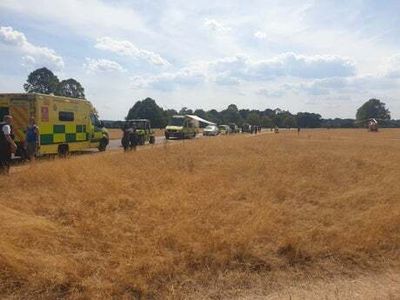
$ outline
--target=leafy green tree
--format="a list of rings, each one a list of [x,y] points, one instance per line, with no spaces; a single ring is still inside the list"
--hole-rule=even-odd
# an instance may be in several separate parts
[[[24,89],[27,93],[37,93],[48,94],[55,93],[59,84],[59,79],[47,68],[43,67],[34,71],[30,73],[27,79],[27,82],[23,85]]]
[[[220,114],[217,110],[213,109],[206,112],[206,119],[217,124],[221,124],[222,123],[222,119]]]
[[[277,116],[279,120],[279,127],[288,128],[293,128],[297,126],[296,117],[293,115],[288,111],[281,111]]]
[[[196,115],[202,118],[207,119],[206,112],[202,109],[197,109],[194,111],[194,115]]]
[[[262,116],[261,119],[261,126],[265,128],[270,128],[274,127],[274,123],[272,119],[273,118],[271,118],[267,116]]]
[[[85,99],[84,89],[80,83],[74,79],[70,78],[72,79],[62,80],[58,85],[55,94],[61,96],[69,97],[74,98]]]
[[[370,118],[373,118],[386,120],[390,120],[391,116],[390,115],[390,111],[385,107],[385,103],[384,103],[377,99],[371,99],[366,102],[357,110],[356,117],[357,121],[363,122]]]
[[[223,122],[226,123],[235,123],[239,125],[241,125],[243,121],[240,114],[238,109],[236,105],[234,104],[230,104],[226,109],[220,112],[222,119]]]
[[[317,128],[321,127],[322,122],[321,115],[313,113],[303,112],[299,112],[296,117],[297,119],[297,124],[299,127],[306,128]]]
[[[247,116],[246,122],[252,125],[260,125],[261,123],[261,118],[259,114],[255,111],[251,111]]]
[[[183,107],[179,112],[180,115],[191,115],[193,114],[193,110],[191,109],[186,108],[188,107]]]
[[[130,109],[126,118],[127,120],[132,119],[149,119],[153,128],[162,128],[166,126],[167,120],[166,115],[163,109],[159,106],[157,104],[153,98],[147,98],[141,101],[137,101],[131,109]]]

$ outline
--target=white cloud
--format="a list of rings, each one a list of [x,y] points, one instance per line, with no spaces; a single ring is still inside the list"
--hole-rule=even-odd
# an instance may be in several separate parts
[[[231,28],[218,21],[214,19],[210,19],[206,18],[204,22],[205,27],[215,32],[219,32],[223,33],[231,31]]]
[[[267,34],[266,33],[261,31],[258,31],[254,33],[254,37],[258,39],[265,39],[267,38]]]
[[[11,27],[2,26],[0,29],[0,43],[7,46],[15,49],[23,55],[23,65],[29,67],[46,66],[59,70],[64,67],[64,62],[62,57],[60,56],[52,49],[45,47],[36,46],[29,42],[24,33],[15,30]]]
[[[175,72],[165,72],[158,75],[148,77],[136,76],[131,79],[133,88],[148,89],[169,90],[173,90],[180,87],[186,86],[196,86],[201,84],[205,82],[207,78],[205,72],[200,65],[194,65],[187,67],[183,68]]]
[[[28,22],[34,19],[35,24],[44,24],[46,30],[54,30],[59,28],[58,25],[66,26],[67,30],[73,29],[77,34],[87,36],[99,36],[99,34],[108,34],[111,32],[131,31],[133,27],[134,29],[144,30],[142,20],[139,14],[126,3],[109,3],[99,0],[59,0],[55,1],[41,0],[36,0],[33,5],[31,0],[0,0],[0,10],[6,14],[16,13],[20,19],[24,19],[24,22]],[[52,28],[47,28],[50,23]]]
[[[263,60],[252,60],[244,56],[240,56],[225,58],[212,62],[210,65],[214,72],[222,74],[226,77],[232,77],[243,80],[250,81],[260,81],[273,79],[279,77],[314,78],[345,77],[355,75],[355,66],[351,60],[337,56],[322,55],[311,56],[299,55],[292,53],[285,53],[269,59]]]
[[[86,58],[87,62],[85,65],[86,69],[88,73],[95,73],[102,72],[100,73],[113,72],[125,72],[126,70],[118,63],[117,62],[105,59],[96,59]]]
[[[318,79],[338,77],[338,78],[352,76],[356,72],[353,63],[347,59],[335,56],[308,56],[298,55],[291,53],[286,53],[267,60],[252,60],[245,56],[240,55],[232,57],[227,57],[214,61],[193,63],[175,72],[165,72],[158,75],[145,77],[136,77],[132,80],[135,88],[151,88],[164,90],[173,89],[180,86],[197,85],[206,82],[212,82],[218,85],[224,86],[229,85],[239,85],[244,82],[251,83],[269,82],[282,78],[294,78],[300,80]],[[279,92],[274,92],[273,96],[277,96]],[[266,95],[265,90],[262,94]]]
[[[264,96],[268,98],[280,98],[284,96],[290,89],[290,87],[286,86],[282,86],[284,87],[274,88],[262,88],[257,90],[256,93],[256,94]]]
[[[386,68],[386,76],[392,78],[400,78],[400,54],[398,54],[391,56],[388,60],[388,62]]]
[[[139,48],[129,41],[123,40],[116,40],[112,38],[108,37],[102,37],[97,39],[95,46],[98,49],[109,51],[117,54],[123,56],[134,57],[132,58],[144,60],[152,64],[157,65],[166,66],[171,64],[165,59],[158,54],[144,49]]]

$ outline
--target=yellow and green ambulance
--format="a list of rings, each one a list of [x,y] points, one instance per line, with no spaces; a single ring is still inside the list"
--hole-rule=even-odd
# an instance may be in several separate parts
[[[30,118],[34,118],[39,128],[40,136],[40,144],[39,155],[48,154],[57,154],[64,155],[70,152],[79,151],[90,148],[98,148],[101,152],[105,150],[109,142],[108,133],[104,127],[102,122],[98,119],[96,110],[88,100],[41,94],[13,93],[15,94],[0,94],[0,120],[2,120],[4,115],[11,115],[13,118],[13,130],[18,148],[16,156],[24,156],[24,150],[25,132],[29,122]]]
[[[184,139],[189,138],[193,138],[195,137],[197,133],[197,129],[198,125],[196,125],[196,121],[194,119],[187,115],[173,115],[165,129],[165,137],[167,140],[171,138]]]

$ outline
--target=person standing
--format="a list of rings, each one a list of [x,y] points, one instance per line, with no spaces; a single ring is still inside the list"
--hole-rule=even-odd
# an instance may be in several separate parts
[[[132,130],[129,126],[129,124],[130,123],[126,122],[123,127],[122,129],[123,133],[122,140],[121,138],[121,143],[124,149],[124,151],[128,151],[130,148],[130,137]]]
[[[37,155],[38,150],[40,146],[39,143],[39,127],[36,125],[34,117],[30,119],[30,123],[28,126],[26,130],[25,143],[26,150],[29,161],[33,161]]]
[[[136,149],[138,142],[138,135],[136,127],[134,127],[133,126],[132,131],[130,135],[130,149],[136,151]]]
[[[3,117],[3,121],[0,125],[0,174],[4,175],[9,174],[11,158],[12,154],[16,152],[17,146],[14,141],[14,138],[11,125],[13,120],[9,114]]]

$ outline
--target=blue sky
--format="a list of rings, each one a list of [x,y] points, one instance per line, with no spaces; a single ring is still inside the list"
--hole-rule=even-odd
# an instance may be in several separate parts
[[[293,112],[308,111],[321,113],[325,117],[354,117],[357,107],[370,98],[375,97],[385,102],[395,118],[400,118],[400,17],[400,1],[344,0],[311,0],[307,1],[271,0],[227,1],[154,0],[112,1],[90,0],[36,0],[34,5],[28,0],[0,0],[0,92],[22,92],[22,86],[31,71],[42,66],[50,68],[60,79],[75,78],[85,86],[87,98],[93,102],[103,119],[122,119],[134,102],[148,96],[154,98],[163,108],[189,108],[222,109],[233,102],[240,108],[283,108]]]

